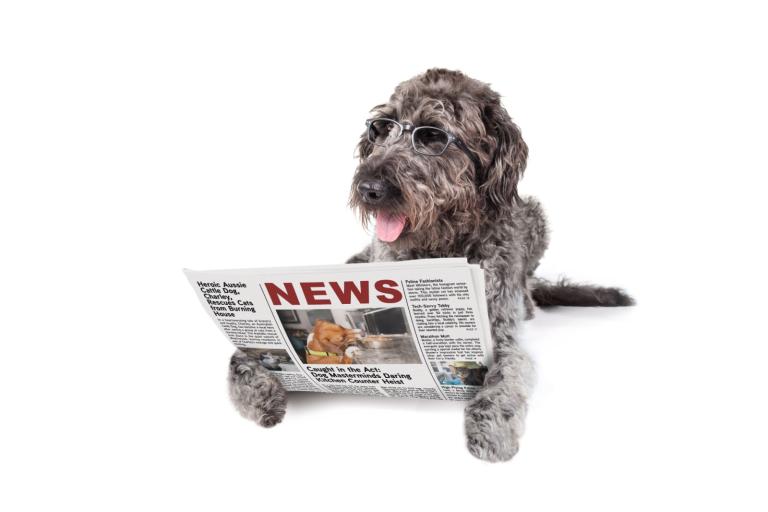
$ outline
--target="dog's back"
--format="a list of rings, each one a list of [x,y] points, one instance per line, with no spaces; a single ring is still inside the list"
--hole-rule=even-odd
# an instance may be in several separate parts
[[[565,278],[552,282],[533,275],[549,243],[549,230],[543,208],[536,198],[528,196],[520,199],[518,208],[515,212],[515,225],[522,238],[527,261],[526,267],[527,279],[526,316],[531,319],[533,315],[532,301],[540,307],[561,306],[610,307],[634,305],[634,300],[620,288],[599,286],[572,282]]]
[[[516,226],[516,233],[519,233],[525,253],[527,275],[532,276],[549,244],[549,232],[546,217],[540,202],[532,196],[523,196],[518,202],[519,207],[514,212],[514,222]]]

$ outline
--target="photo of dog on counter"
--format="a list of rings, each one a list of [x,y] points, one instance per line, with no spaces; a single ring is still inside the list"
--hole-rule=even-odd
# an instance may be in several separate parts
[[[345,309],[298,309],[277,311],[281,323],[292,345],[302,362],[306,364],[417,364],[421,363],[408,323],[405,309],[400,307]]]

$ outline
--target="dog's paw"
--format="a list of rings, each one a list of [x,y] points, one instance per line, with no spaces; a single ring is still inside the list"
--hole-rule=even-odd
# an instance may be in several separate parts
[[[517,452],[519,448],[519,439],[522,434],[523,423],[510,401],[504,397],[490,391],[486,388],[479,393],[467,406],[465,410],[465,430],[467,441],[467,447],[471,454],[480,459],[492,462],[509,461]]]
[[[287,401],[284,391],[279,394],[272,394],[264,400],[249,409],[249,412],[246,417],[253,420],[261,426],[267,428],[275,426],[282,421],[286,413]]]
[[[232,402],[242,416],[253,421],[264,427],[271,427],[281,422],[286,412],[287,395],[285,390],[276,377],[248,361],[236,360],[234,356],[230,369],[229,389]]]

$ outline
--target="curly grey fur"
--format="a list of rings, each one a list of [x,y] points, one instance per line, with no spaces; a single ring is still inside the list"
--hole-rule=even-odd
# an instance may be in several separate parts
[[[254,421],[263,427],[271,427],[282,421],[286,410],[286,391],[276,378],[267,370],[263,368],[258,360],[242,351],[238,350],[231,357],[229,369],[229,388],[231,400],[243,417]]]
[[[586,305],[585,301],[571,300],[581,289],[585,296],[598,289],[547,284],[532,276],[550,240],[541,204],[533,198],[520,198],[516,186],[526,167],[528,148],[518,128],[500,102],[500,96],[487,85],[455,71],[433,69],[399,85],[387,103],[374,107],[374,114],[414,124],[437,126],[459,137],[478,160],[479,166],[464,152],[452,145],[441,157],[424,156],[413,151],[405,137],[389,147],[373,146],[363,133],[358,144],[360,163],[353,179],[350,203],[359,213],[364,224],[379,212],[406,216],[406,230],[393,242],[385,243],[377,239],[347,262],[351,263],[461,256],[481,265],[486,274],[486,290],[494,348],[494,363],[486,375],[484,387],[465,409],[466,444],[473,455],[489,461],[509,460],[518,450],[534,374],[533,363],[517,342],[517,329],[522,320],[533,316],[535,300]],[[233,401],[244,416],[272,425],[283,417],[285,393],[257,365],[235,354],[230,370]],[[376,180],[388,194],[374,203],[359,190],[361,181]],[[599,288],[600,297],[612,296],[609,288]],[[618,291],[613,294],[615,305],[620,302]]]
[[[531,294],[533,299],[539,307],[545,308],[555,306],[605,307],[631,306],[635,304],[634,299],[621,289],[594,285],[573,283],[566,278],[561,278],[555,283],[539,278],[534,278],[531,283]]]

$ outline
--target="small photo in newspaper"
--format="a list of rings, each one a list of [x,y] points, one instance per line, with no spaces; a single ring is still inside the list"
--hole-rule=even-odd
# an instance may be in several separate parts
[[[411,330],[408,324],[405,308],[400,307],[385,307],[381,308],[335,309],[285,309],[275,311],[296,353],[304,364],[417,364],[421,363]]]
[[[437,377],[439,383],[444,386],[482,386],[487,372],[488,368],[484,365],[475,361],[444,361],[440,362],[431,362],[432,369]]]
[[[286,350],[273,348],[241,348],[241,350],[249,356],[257,360],[261,366],[270,371],[287,372],[296,372],[300,371]]]

